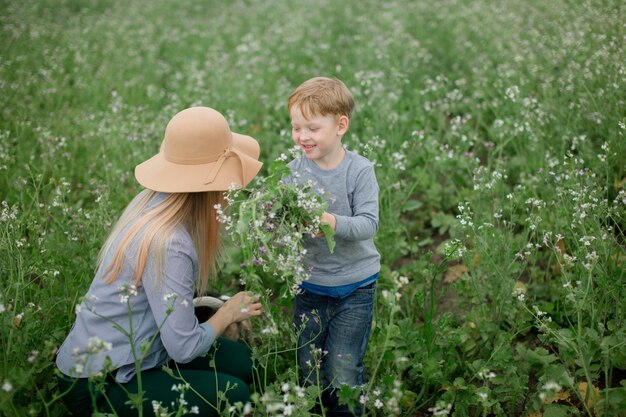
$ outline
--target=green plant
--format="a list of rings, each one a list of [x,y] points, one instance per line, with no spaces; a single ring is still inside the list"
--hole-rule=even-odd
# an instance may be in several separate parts
[[[230,191],[227,196],[230,208],[226,211],[220,208],[219,221],[224,224],[234,243],[238,245],[243,256],[242,281],[252,290],[263,290],[263,283],[248,282],[258,276],[254,271],[255,267],[285,285],[281,290],[281,295],[294,294],[298,289],[300,282],[307,279],[309,274],[302,263],[306,252],[303,243],[304,236],[324,233],[330,252],[334,247],[334,231],[329,225],[320,222],[320,218],[328,206],[315,191],[312,183],[299,185],[289,180],[290,171],[286,163],[287,156],[283,154],[278,159],[271,163],[268,169],[269,175],[258,179],[254,186],[243,189],[235,189]]]

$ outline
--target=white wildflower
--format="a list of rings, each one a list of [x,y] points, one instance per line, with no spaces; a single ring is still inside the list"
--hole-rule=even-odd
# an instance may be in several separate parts
[[[12,391],[13,389],[13,385],[7,380],[6,379],[3,383],[2,387],[3,391],[7,392],[7,393]]]
[[[513,102],[515,102],[518,95],[520,91],[518,86],[514,85],[512,86],[507,88],[505,92],[506,97]]]
[[[39,354],[39,351],[35,350],[31,351],[27,359],[28,362],[30,363],[34,363],[37,358]]]
[[[428,409],[433,415],[434,416],[438,416],[449,415],[452,407],[452,404],[440,405],[440,403],[439,402],[436,406]]]
[[[165,294],[163,298],[164,301],[167,302],[173,301],[177,299],[178,295],[177,293],[173,292],[174,293]]]

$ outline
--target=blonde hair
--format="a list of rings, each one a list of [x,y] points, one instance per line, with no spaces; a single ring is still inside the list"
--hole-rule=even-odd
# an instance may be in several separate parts
[[[156,191],[144,190],[133,199],[119,219],[100,252],[97,265],[98,268],[107,267],[103,275],[108,285],[119,277],[127,253],[133,250],[136,254],[135,275],[134,283],[138,287],[150,254],[154,254],[157,279],[161,279],[162,275],[164,256],[173,233],[179,227],[189,226],[190,231],[198,257],[198,275],[196,279],[196,291],[202,295],[207,289],[209,276],[215,276],[221,248],[219,239],[220,225],[217,219],[216,204],[224,205],[223,193],[219,191],[192,193],[172,193],[154,207],[148,208],[148,203],[154,198]],[[108,265],[104,265],[105,256],[116,246],[115,252],[112,259]]]
[[[290,96],[288,100],[288,110],[291,111],[294,106],[298,106],[305,117],[318,114],[322,116],[329,114],[340,116],[344,115],[350,118],[355,105],[354,98],[344,83],[338,79],[323,77],[316,77],[306,81],[296,88]]]

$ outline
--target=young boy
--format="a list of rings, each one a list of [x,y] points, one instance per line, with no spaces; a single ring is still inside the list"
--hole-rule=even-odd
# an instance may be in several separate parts
[[[378,227],[378,187],[372,162],[344,148],[341,141],[349,126],[354,100],[344,83],[336,79],[317,77],[302,83],[289,97],[288,106],[292,124],[292,138],[304,154],[289,163],[293,181],[300,183],[313,179],[320,194],[329,201],[329,209],[320,219],[335,230],[335,246],[333,254],[329,252],[325,239],[307,237],[305,243],[307,251],[305,262],[311,272],[310,279],[301,284],[301,291],[295,298],[295,321],[298,329],[303,329],[299,339],[298,361],[307,384],[321,383],[324,388],[324,405],[328,407],[329,416],[351,416],[347,406],[338,404],[337,389],[343,384],[356,388],[366,382],[363,360],[372,324],[374,293],[380,267],[380,257],[373,240]],[[361,415],[361,409],[357,406],[356,415]]]

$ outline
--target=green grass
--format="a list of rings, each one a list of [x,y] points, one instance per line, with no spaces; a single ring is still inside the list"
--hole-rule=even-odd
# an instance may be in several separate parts
[[[521,416],[536,410],[547,416],[584,415],[615,416],[626,407],[625,259],[626,157],[624,6],[621,1],[373,1],[277,2],[183,0],[174,2],[156,0],[108,1],[51,0],[0,2],[0,201],[0,274],[0,415],[64,415],[54,377],[53,355],[73,322],[74,306],[90,284],[96,255],[114,221],[139,188],[133,177],[133,167],[157,151],[168,118],[183,108],[201,103],[225,113],[233,130],[256,137],[268,162],[291,146],[286,98],[299,83],[315,75],[338,76],[353,90],[357,106],[345,144],[375,160],[381,191],[381,219],[377,242],[383,258],[375,322],[368,350],[367,415],[427,415],[440,412],[458,416]],[[280,333],[258,333],[256,350],[262,357],[256,391],[278,401],[282,382],[297,384],[290,317],[291,299],[273,304],[257,328],[274,325]],[[235,290],[240,272],[235,249],[216,290]],[[570,399],[546,404],[540,398],[552,395],[557,383]],[[578,389],[581,381],[599,389],[599,397],[586,398]],[[256,414],[266,416],[266,403],[258,399]],[[443,248],[456,242],[457,253],[452,255]],[[278,283],[265,280],[269,289],[278,292]],[[451,265],[466,273],[453,275]]]

